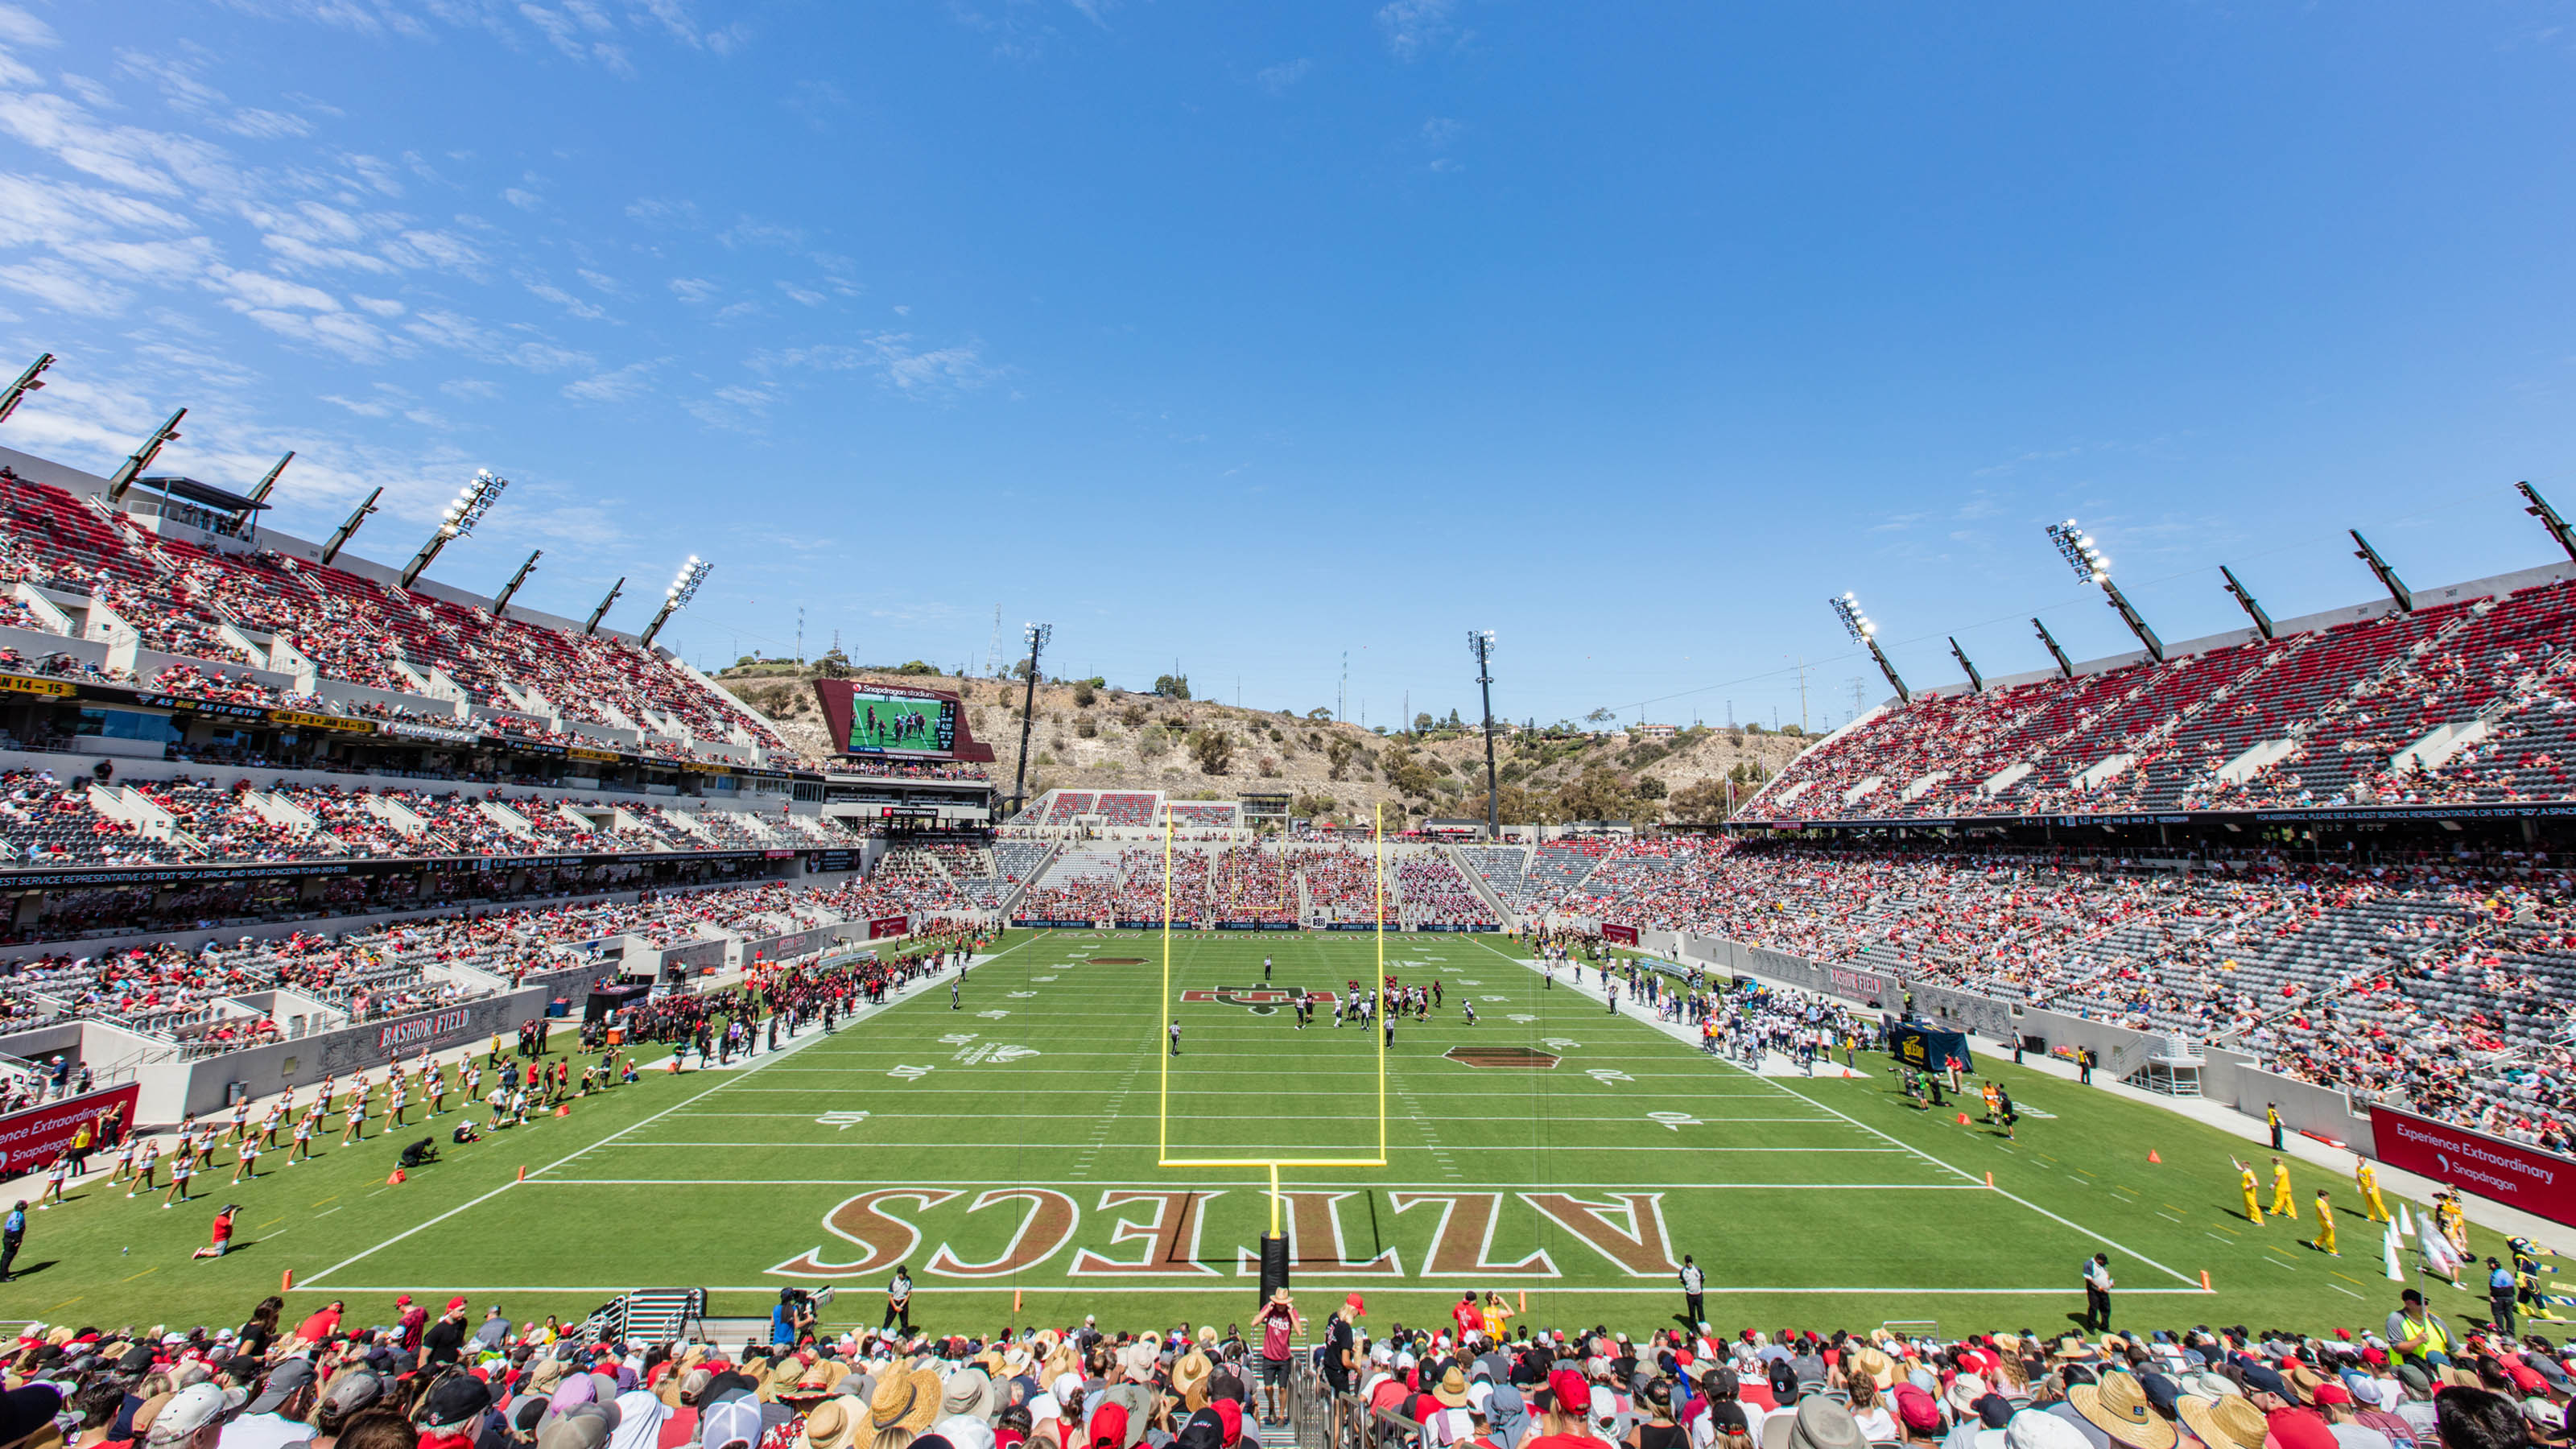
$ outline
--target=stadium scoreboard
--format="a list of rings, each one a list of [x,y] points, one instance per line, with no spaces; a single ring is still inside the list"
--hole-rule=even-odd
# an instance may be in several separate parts
[[[826,680],[816,683],[827,729],[839,754],[853,756],[955,758],[958,751],[958,701],[954,696],[930,691],[911,692],[892,686]]]

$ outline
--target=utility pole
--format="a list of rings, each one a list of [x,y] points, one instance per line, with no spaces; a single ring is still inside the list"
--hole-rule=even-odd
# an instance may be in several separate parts
[[[1809,731],[1809,712],[1806,667],[1801,656],[1797,662],[1800,697],[1800,716],[1802,733]]]
[[[1482,724],[1488,775],[1487,841],[1499,840],[1499,804],[1490,690],[1491,682],[1490,659],[1495,637],[1492,630],[1470,632],[1470,646],[1477,664],[1482,703]]]
[[[1336,718],[1338,722],[1348,722],[1348,652],[1346,648],[1342,653],[1340,682],[1337,693]]]
[[[805,659],[802,642],[805,624],[806,607],[800,603],[797,607],[797,620],[795,640],[795,657],[798,664],[802,665]]]

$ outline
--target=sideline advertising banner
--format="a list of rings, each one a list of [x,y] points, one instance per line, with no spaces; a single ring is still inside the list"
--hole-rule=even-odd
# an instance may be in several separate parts
[[[2576,1162],[2523,1145],[2373,1103],[2369,1115],[2380,1159],[2392,1167],[2409,1171],[2565,1224],[2576,1224]]]
[[[121,1121],[131,1130],[140,1086],[130,1084],[28,1109],[0,1119],[0,1176],[18,1176],[42,1167],[71,1142],[79,1125],[85,1121],[97,1123],[113,1108],[122,1107]]]

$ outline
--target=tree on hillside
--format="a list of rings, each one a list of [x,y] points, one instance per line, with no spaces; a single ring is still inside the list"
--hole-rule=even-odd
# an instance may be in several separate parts
[[[1731,814],[1726,780],[1712,777],[1686,787],[1672,795],[1669,803],[1673,817],[1683,823],[1705,826],[1722,824]]]
[[[1329,779],[1341,781],[1356,752],[1356,746],[1348,739],[1337,737],[1328,742],[1326,749]]]
[[[1629,782],[1606,767],[1594,765],[1586,767],[1578,778],[1559,787],[1556,796],[1557,808],[1563,818],[1569,820],[1611,821],[1653,817],[1656,812],[1642,802]]]
[[[904,663],[891,671],[897,675],[914,676],[935,676],[941,673],[939,669],[919,659],[915,659]]]
[[[1595,709],[1585,716],[1586,721],[1597,724],[1606,723],[1616,718],[1613,711],[1605,706]]]
[[[1097,701],[1096,682],[1092,680],[1082,680],[1075,683],[1072,689],[1072,701],[1077,708],[1089,708]]]
[[[1179,700],[1191,700],[1189,683],[1186,675],[1165,674],[1158,676],[1154,682],[1152,692],[1156,695]]]
[[[1311,722],[1330,722],[1333,718],[1333,711],[1328,707],[1319,706],[1307,712],[1305,718]]]
[[[1436,722],[1434,716],[1427,712],[1419,712],[1414,716],[1413,728],[1416,733],[1426,732],[1432,728]]]
[[[1417,756],[1407,753],[1391,757],[1385,767],[1387,782],[1403,795],[1428,798],[1433,792],[1437,781],[1433,773]]]
[[[1210,727],[1194,731],[1188,738],[1189,751],[1204,774],[1225,775],[1235,749],[1235,741],[1231,734],[1221,729]]]
[[[1550,797],[1516,785],[1503,784],[1497,796],[1499,822],[1505,824],[1534,824],[1557,823],[1561,818]],[[1456,806],[1464,816],[1481,819],[1486,815],[1487,794],[1481,789],[1466,791]]]

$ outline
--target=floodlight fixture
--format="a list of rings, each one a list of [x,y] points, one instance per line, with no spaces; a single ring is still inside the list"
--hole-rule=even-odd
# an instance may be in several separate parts
[[[2528,501],[2526,512],[2540,519],[2552,537],[2572,560],[2576,560],[2576,535],[2565,521],[2527,480],[2515,484],[2517,489]],[[0,418],[6,418],[5,410],[0,410]]]
[[[2101,587],[2109,603],[2155,661],[2162,662],[2166,654],[2160,640],[2110,577],[2112,562],[2073,518],[2045,526],[2048,536],[2059,553],[2082,581]]]
[[[43,354],[18,377],[0,396],[0,421],[6,421],[28,394],[44,387],[41,376],[54,362],[55,355],[49,352]]]
[[[1910,703],[1910,692],[1889,661],[1875,638],[1877,627],[1865,614],[1851,592],[1828,599],[1838,618],[1852,639],[1867,649],[1902,702]]]
[[[669,618],[693,599],[713,565],[702,561],[695,555],[690,555],[666,590],[665,600],[640,637],[640,642],[648,648]]]
[[[1492,682],[1490,659],[1496,643],[1496,636],[1493,630],[1470,630],[1467,636],[1471,653],[1478,667],[1477,681],[1480,687],[1482,706],[1482,722],[1488,777],[1487,840],[1499,839],[1499,799],[1490,686]]]
[[[1025,786],[1029,749],[1034,716],[1034,689],[1040,673],[1039,662],[1044,647],[1051,641],[1052,624],[1031,621],[1025,624],[1023,634],[1029,650],[1025,668],[1025,685],[1019,758],[1016,766],[1014,788],[1008,815],[1016,815],[1025,803]]]
[[[472,476],[441,514],[441,522],[402,573],[399,584],[407,590],[448,542],[469,533],[508,486],[509,480],[496,476],[487,469],[480,469]]]
[[[120,502],[142,471],[151,464],[165,444],[182,436],[176,429],[188,410],[183,407],[174,411],[164,423],[143,441],[131,455],[108,478],[107,496],[111,503]]]

